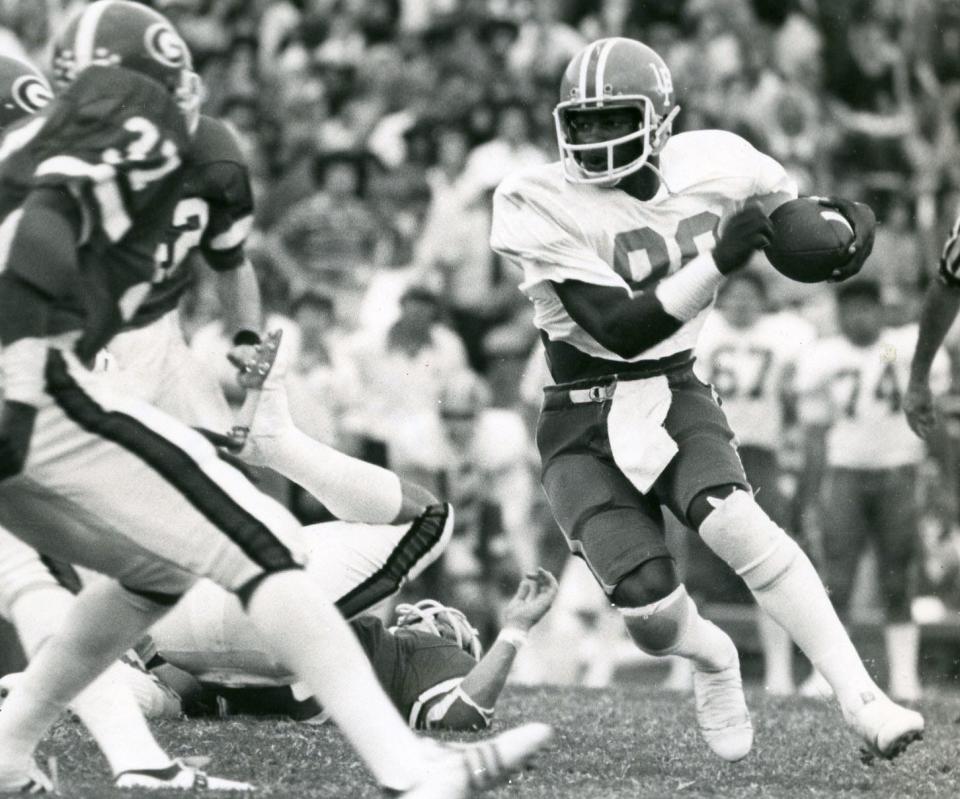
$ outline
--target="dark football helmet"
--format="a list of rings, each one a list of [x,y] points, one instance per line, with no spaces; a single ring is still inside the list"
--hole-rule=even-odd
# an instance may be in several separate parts
[[[35,113],[52,100],[53,92],[45,76],[31,64],[6,56],[0,56],[0,131],[21,118]]]
[[[143,5],[125,0],[98,0],[74,14],[57,38],[54,46],[53,65],[56,84],[63,86],[69,85],[83,70],[92,65],[121,66],[148,76],[162,83],[175,97],[185,116],[191,133],[197,129],[202,98],[202,85],[198,75],[193,70],[189,48],[169,20],[159,13]]]

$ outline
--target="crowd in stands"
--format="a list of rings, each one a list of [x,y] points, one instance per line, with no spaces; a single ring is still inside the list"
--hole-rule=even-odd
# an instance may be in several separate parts
[[[920,292],[935,274],[940,245],[957,212],[960,181],[960,5],[951,0],[483,0],[151,0],[175,22],[188,42],[207,90],[205,113],[227,119],[237,132],[253,176],[258,211],[249,250],[259,275],[268,328],[281,327],[298,354],[290,387],[294,412],[301,427],[344,450],[390,466],[450,497],[459,509],[458,537],[432,587],[494,628],[498,597],[513,586],[515,574],[538,563],[560,570],[565,549],[540,498],[531,432],[545,371],[518,278],[489,250],[490,197],[498,182],[515,168],[556,159],[553,108],[561,71],[574,52],[601,35],[628,35],[650,44],[669,64],[681,109],[674,131],[715,127],[735,131],[784,164],[805,194],[837,194],[870,202],[881,221],[869,269],[880,282],[892,324],[916,320]],[[0,48],[47,65],[51,33],[79,0],[0,0]],[[202,268],[183,313],[184,327],[196,351],[232,385],[216,295]],[[802,314],[825,335],[835,329],[831,287],[789,283],[760,262],[771,306]],[[958,607],[960,546],[942,532],[956,525],[956,499],[932,502],[928,570]],[[302,518],[320,518],[324,510],[287,486],[287,498]],[[960,333],[950,340],[960,353]]]

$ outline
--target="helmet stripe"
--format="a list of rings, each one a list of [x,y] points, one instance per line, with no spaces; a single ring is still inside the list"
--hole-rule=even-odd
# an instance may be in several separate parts
[[[81,14],[75,35],[74,50],[77,71],[83,69],[90,65],[93,60],[96,34],[100,19],[109,6],[109,0],[100,0],[91,5]]]
[[[587,98],[588,72],[591,59],[594,51],[601,40],[592,43],[583,51],[580,66],[578,85],[579,89],[579,98],[582,100]]]
[[[617,38],[610,38],[603,41],[603,45],[599,53],[596,71],[595,86],[595,94],[598,99],[604,97],[604,76],[606,64],[610,53],[618,40]]]

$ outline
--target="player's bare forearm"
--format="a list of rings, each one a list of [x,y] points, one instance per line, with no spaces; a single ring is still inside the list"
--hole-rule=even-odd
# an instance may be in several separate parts
[[[257,331],[261,329],[262,321],[261,299],[256,274],[250,260],[246,258],[240,266],[232,270],[217,272],[217,287],[223,314],[224,329],[228,331],[248,330]]]
[[[603,347],[623,358],[633,358],[664,340],[677,331],[684,323],[667,313],[653,291],[641,292],[632,297],[621,289],[612,287],[593,285],[575,281],[566,281],[553,284],[558,296],[572,319]]]
[[[477,664],[465,677],[460,686],[461,691],[476,705],[482,708],[493,709],[505,685],[517,653],[514,645],[499,638]],[[445,717],[445,728],[452,720]],[[453,706],[448,715],[455,710]]]
[[[920,318],[918,339],[911,365],[910,381],[926,384],[934,358],[942,345],[945,337],[960,310],[960,286],[949,285],[939,280],[934,280],[928,288],[924,300]]]

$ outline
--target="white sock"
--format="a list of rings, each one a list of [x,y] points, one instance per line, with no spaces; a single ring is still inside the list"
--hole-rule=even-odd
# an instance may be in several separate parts
[[[807,556],[798,550],[790,565],[778,578],[758,589],[751,588],[760,607],[785,629],[831,686],[842,706],[855,707],[862,703],[862,695],[869,693],[881,693],[866,669],[831,603],[818,574]]]
[[[158,608],[132,603],[128,595],[114,581],[102,580],[88,586],[73,601],[59,632],[42,646],[30,662],[22,678],[4,704],[0,717],[0,777],[21,772],[29,766],[37,744],[71,701],[141,636],[143,631],[160,616]]]
[[[108,761],[114,775],[130,770],[161,769],[168,767],[172,762],[153,737],[137,702],[127,685],[123,669],[128,668],[116,660],[105,672],[75,698],[69,708],[77,715],[90,732]]]
[[[302,570],[292,570],[268,576],[257,588],[247,606],[250,618],[271,645],[282,662],[307,684],[315,697],[329,714],[382,786],[405,791],[417,783],[426,770],[426,749],[402,720],[379,684],[368,660],[349,627],[320,589]]]
[[[919,672],[919,627],[911,622],[888,624],[884,630],[884,635],[889,674],[889,693],[895,698],[914,700],[919,698],[921,691]]]
[[[783,694],[792,693],[794,689],[792,641],[784,629],[764,612],[758,611],[757,621],[765,662],[765,685],[768,691]]]

